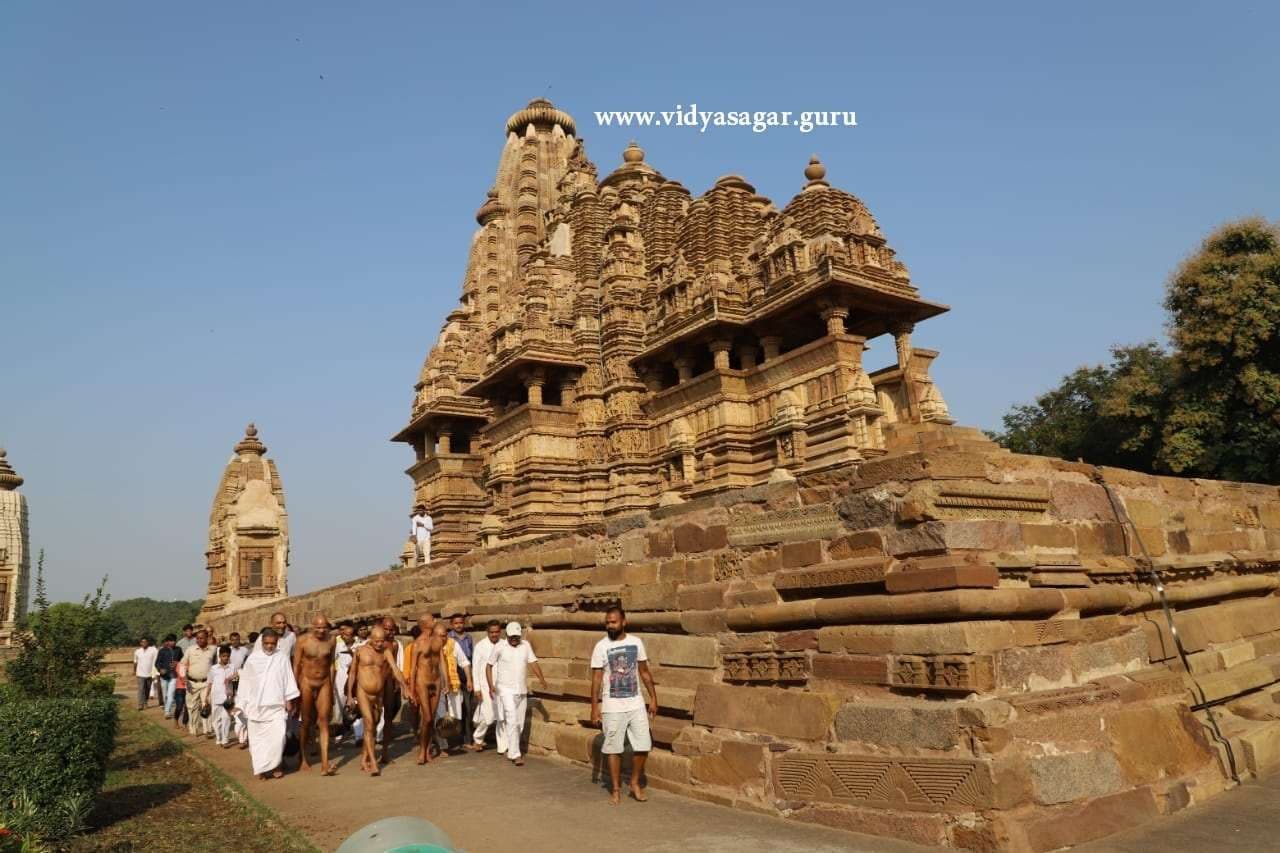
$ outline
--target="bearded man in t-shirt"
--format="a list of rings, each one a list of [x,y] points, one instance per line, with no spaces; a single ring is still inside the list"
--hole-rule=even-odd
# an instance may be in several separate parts
[[[656,689],[647,660],[647,655],[642,639],[626,634],[626,616],[621,606],[613,606],[606,613],[605,625],[607,637],[597,643],[591,657],[592,678],[591,717],[593,723],[601,724],[604,733],[603,754],[607,755],[611,782],[611,804],[619,804],[621,797],[621,756],[628,740],[633,750],[630,791],[632,797],[641,802],[648,800],[639,782],[647,756],[652,747],[649,725],[658,712]],[[639,693],[642,682],[648,695],[647,704]]]

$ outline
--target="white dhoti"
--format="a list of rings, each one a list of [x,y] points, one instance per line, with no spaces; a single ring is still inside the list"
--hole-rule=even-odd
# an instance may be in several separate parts
[[[254,774],[259,775],[270,772],[281,765],[286,736],[287,713],[281,706],[277,712],[264,719],[248,719],[249,749]]]
[[[289,659],[278,651],[272,654],[255,651],[246,660],[240,674],[238,700],[246,718],[250,752],[254,773],[259,775],[274,770],[281,764],[286,737],[287,703],[300,695]]]
[[[247,721],[242,710],[238,707],[234,707],[231,712],[231,716],[233,727],[233,731],[239,744],[243,745],[248,743],[248,734]]]
[[[331,722],[340,725],[343,721],[343,708],[345,701],[345,693],[348,671],[344,667],[335,670]]]
[[[499,752],[506,752],[506,741],[504,728],[501,723],[502,718],[501,704],[491,696],[486,688],[482,687],[481,691],[481,698],[476,706],[473,718],[473,739],[476,744],[483,744],[490,727],[495,727],[495,733],[497,740],[497,748]]]
[[[513,760],[521,757],[520,746],[526,711],[528,694],[512,694],[503,692],[498,697],[501,708],[501,718],[498,723],[499,731],[499,752],[504,749],[503,739],[505,741],[505,750],[507,757]]]

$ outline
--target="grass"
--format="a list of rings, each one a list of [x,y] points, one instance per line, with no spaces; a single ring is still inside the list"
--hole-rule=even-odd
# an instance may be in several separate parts
[[[150,721],[128,706],[122,707],[119,735],[110,762],[106,782],[88,822],[88,830],[60,848],[71,853],[131,853],[135,851],[181,851],[185,853],[221,853],[232,850],[247,853],[289,853],[316,850],[313,846],[242,789],[234,780],[187,749],[164,727]]]

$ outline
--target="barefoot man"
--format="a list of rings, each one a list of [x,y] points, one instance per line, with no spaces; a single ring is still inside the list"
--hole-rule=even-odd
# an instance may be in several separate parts
[[[440,699],[441,655],[444,643],[434,630],[434,617],[430,614],[423,614],[418,621],[419,634],[408,650],[408,693],[414,699],[419,710],[419,725],[418,729],[419,751],[417,762],[420,766],[432,761],[430,749],[434,732],[435,712]]]
[[[379,775],[376,747],[377,722],[382,716],[384,694],[389,674],[403,686],[404,680],[386,644],[386,632],[380,627],[374,627],[370,634],[369,642],[359,647],[354,654],[347,682],[347,703],[358,705],[363,721],[363,740],[361,769],[373,776]],[[389,737],[383,740],[382,763],[389,763]],[[411,692],[410,701],[415,701]]]
[[[282,775],[281,766],[286,735],[287,718],[295,711],[299,691],[288,657],[277,650],[278,637],[273,629],[267,627],[260,636],[260,649],[249,656],[241,670],[238,691],[238,701],[245,714],[250,742],[250,753],[254,773],[261,779],[278,778]]]
[[[643,641],[626,633],[626,614],[620,605],[607,609],[605,622],[606,636],[595,645],[590,662],[592,671],[591,718],[593,723],[602,725],[604,736],[602,752],[607,758],[611,783],[611,804],[619,804],[621,797],[621,755],[626,741],[630,742],[633,752],[630,786],[631,797],[640,802],[648,800],[640,782],[647,756],[652,747],[650,725],[658,710],[656,691]],[[647,703],[641,694],[641,684],[649,696]]]
[[[329,634],[330,626],[326,617],[318,614],[313,620],[310,632],[299,638],[294,647],[293,668],[300,692],[301,726],[299,735],[300,753],[300,770],[309,770],[308,747],[312,724],[317,726],[322,776],[334,775],[334,770],[328,761],[329,729],[333,700],[333,666],[335,639]]]

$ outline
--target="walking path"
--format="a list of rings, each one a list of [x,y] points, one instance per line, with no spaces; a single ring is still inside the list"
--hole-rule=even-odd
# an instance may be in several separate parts
[[[533,756],[519,769],[490,750],[479,755],[456,755],[424,768],[414,764],[411,741],[401,724],[391,750],[392,761],[377,778],[361,773],[356,748],[334,747],[339,774],[322,778],[314,767],[309,773],[289,772],[281,781],[261,782],[252,777],[247,751],[218,749],[210,740],[180,736],[184,744],[240,783],[247,791],[322,850],[333,850],[355,830],[382,818],[404,815],[423,817],[445,830],[460,849],[474,852],[513,849],[535,853],[598,849],[610,838],[623,849],[645,848],[651,853],[742,853],[920,853],[930,848],[729,809],[650,789],[648,804],[626,799],[618,808],[608,805],[606,782],[592,780],[592,770]],[[1079,853],[1203,853],[1250,853],[1277,849],[1280,820],[1275,804],[1280,797],[1280,774],[1258,782],[1250,782],[1207,803],[1075,849]],[[170,727],[154,708],[145,715]]]
[[[410,815],[425,818],[443,829],[459,848],[474,852],[520,849],[524,853],[560,853],[613,847],[622,850],[643,848],[650,853],[743,853],[919,853],[929,848],[743,812],[651,789],[647,804],[625,799],[621,806],[609,806],[607,788],[592,780],[592,770],[533,756],[519,769],[492,751],[452,756],[435,765],[417,767],[410,752],[412,745],[402,723],[391,751],[392,761],[377,778],[361,773],[357,749],[337,746],[338,774],[332,777],[320,777],[317,766],[307,773],[290,772],[282,779],[263,783],[252,777],[248,753],[235,748],[223,750],[207,739],[181,735],[183,743],[236,780],[252,795],[322,850],[332,851],[355,830],[384,817]],[[145,714],[171,726],[156,709]]]

